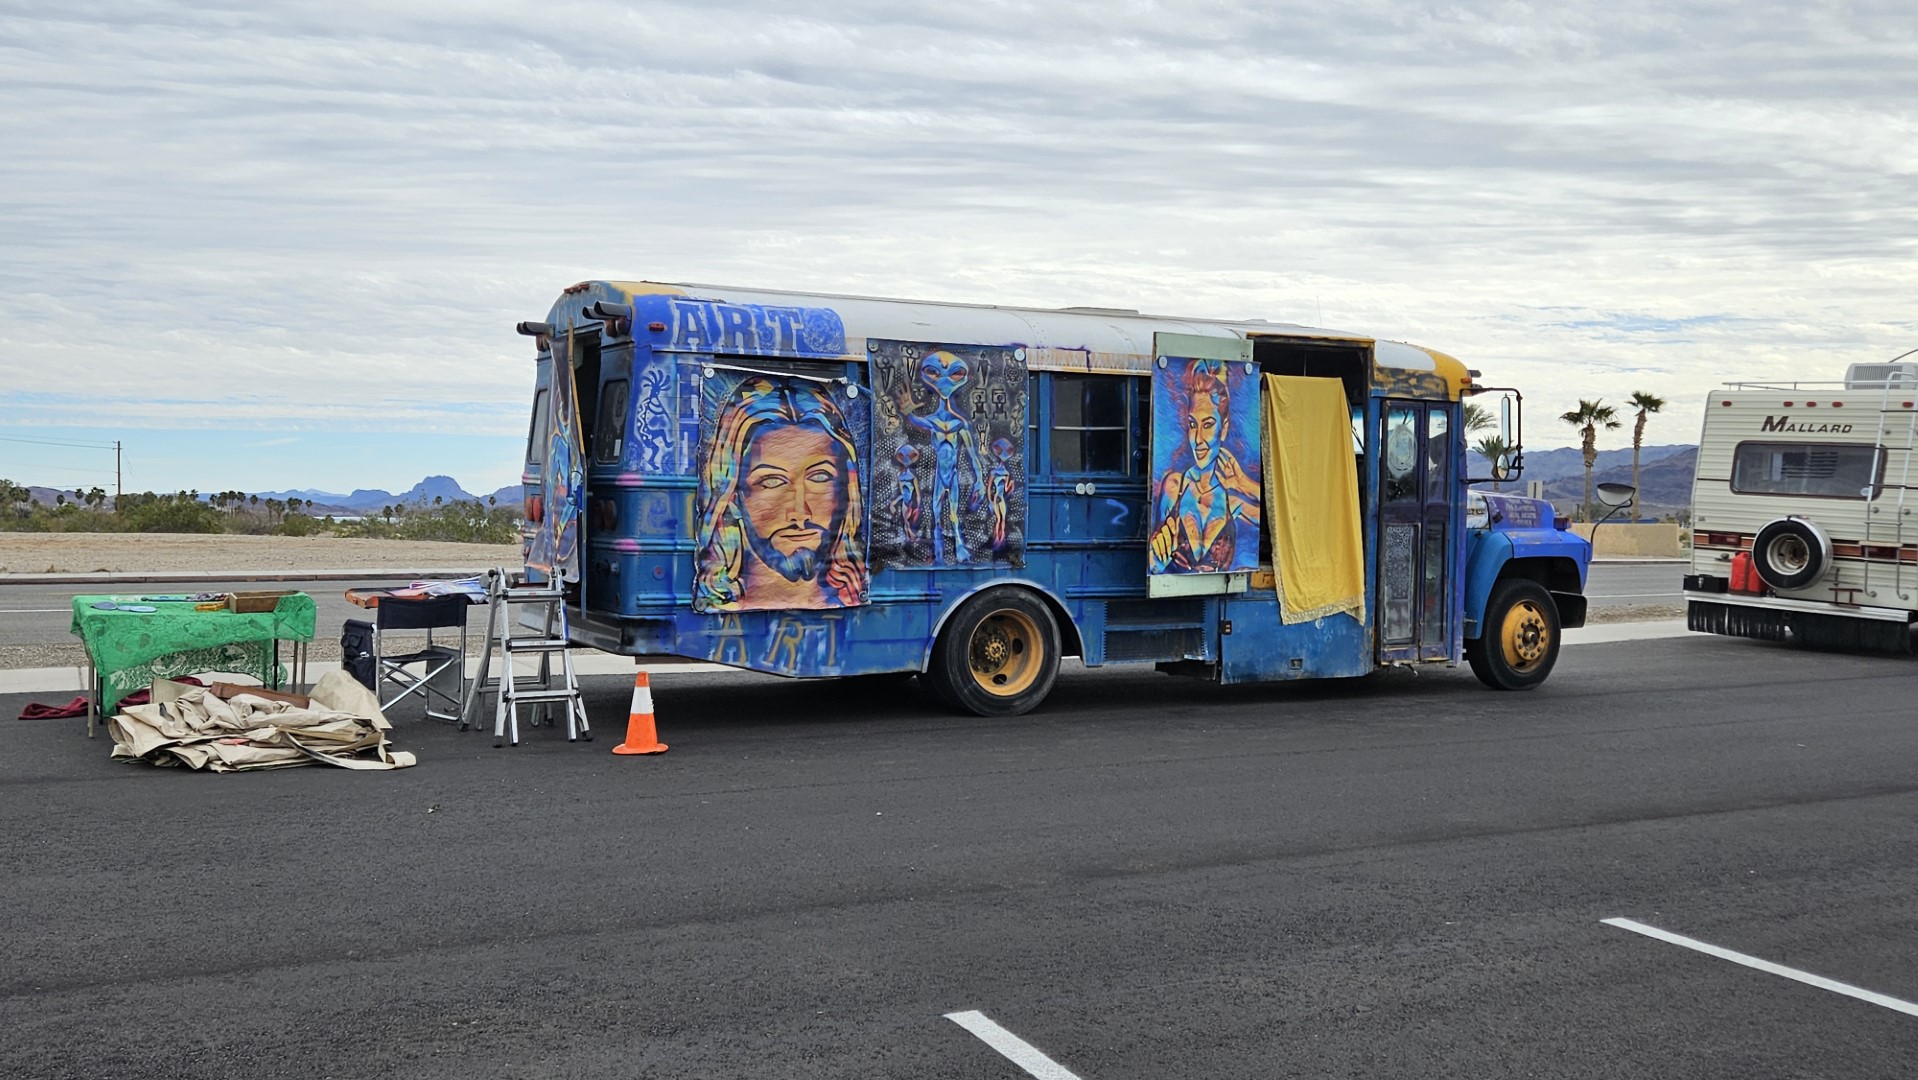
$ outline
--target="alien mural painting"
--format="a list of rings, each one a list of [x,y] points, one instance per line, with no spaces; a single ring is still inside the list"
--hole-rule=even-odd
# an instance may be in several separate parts
[[[1026,370],[1015,348],[872,340],[868,344],[874,403],[872,500],[876,507],[870,548],[873,566],[1024,566],[1025,512],[1024,467]]]
[[[1150,574],[1228,573],[1256,569],[1259,561],[1261,471],[1258,382],[1256,373],[1244,362],[1166,357],[1154,371],[1152,460],[1154,481],[1152,526],[1148,544]]]
[[[867,395],[851,396],[846,385],[801,378],[721,372],[702,379],[694,605],[695,611],[814,610],[854,607],[867,603],[869,580],[861,450],[868,440]]]

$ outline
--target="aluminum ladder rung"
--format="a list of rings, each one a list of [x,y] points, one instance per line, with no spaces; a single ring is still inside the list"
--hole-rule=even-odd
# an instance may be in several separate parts
[[[481,668],[460,716],[462,730],[472,722],[480,697],[487,692],[495,693],[495,747],[519,744],[519,709],[522,704],[534,706],[550,721],[550,705],[564,701],[568,741],[591,740],[592,735],[571,655],[570,628],[562,589],[515,581],[515,576],[503,568],[488,571],[489,616],[487,645],[481,660]],[[542,625],[536,632],[521,627],[513,607],[533,604],[545,606]],[[519,654],[539,657],[538,674],[523,675],[514,667],[513,658]],[[553,656],[559,657],[559,685],[554,686]],[[488,670],[497,655],[498,675],[489,677]],[[516,630],[524,631],[526,636],[515,636]]]
[[[505,691],[510,701],[528,703],[537,703],[575,699],[578,691],[564,688],[554,689],[538,689],[520,690],[509,686]]]
[[[552,652],[570,648],[570,642],[565,639],[530,639],[508,638],[505,642],[510,651],[530,653],[539,652]]]

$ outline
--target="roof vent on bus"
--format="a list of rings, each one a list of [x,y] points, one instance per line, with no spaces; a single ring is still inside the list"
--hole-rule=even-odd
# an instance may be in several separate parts
[[[1849,365],[1845,381],[1847,389],[1872,389],[1906,387],[1918,388],[1918,363],[1861,363]]]
[[[1140,314],[1138,309],[1092,306],[1070,306],[1057,309],[1062,312],[1102,315],[1113,315],[1136,316]]]

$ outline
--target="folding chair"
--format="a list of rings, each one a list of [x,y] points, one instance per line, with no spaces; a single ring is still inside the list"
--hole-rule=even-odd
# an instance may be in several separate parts
[[[411,598],[382,597],[375,608],[371,631],[371,659],[382,709],[387,709],[416,693],[423,701],[428,719],[458,722],[466,693],[465,655],[467,643],[466,626],[469,602],[463,594],[439,597]],[[385,635],[394,631],[423,629],[428,633],[424,647],[414,652],[387,654]],[[435,641],[434,631],[458,628],[458,646],[452,645],[450,632],[445,643]],[[366,623],[348,619],[346,632],[365,631]]]

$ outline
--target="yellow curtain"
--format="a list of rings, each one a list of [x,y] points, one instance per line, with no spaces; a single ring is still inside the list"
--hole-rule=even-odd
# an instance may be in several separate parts
[[[1363,548],[1356,469],[1349,412],[1341,379],[1267,375],[1263,377],[1265,517],[1269,531],[1283,623],[1293,624],[1344,612],[1365,621]]]

